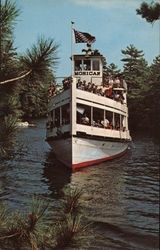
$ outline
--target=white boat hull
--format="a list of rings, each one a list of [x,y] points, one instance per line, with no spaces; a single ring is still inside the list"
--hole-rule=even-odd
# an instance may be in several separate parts
[[[52,141],[48,141],[52,148],[58,160],[60,161],[67,166],[73,169],[73,170],[98,163],[116,158],[122,156],[126,151],[128,147],[128,142],[123,141],[101,140],[86,138],[75,137],[63,139],[59,139]]]

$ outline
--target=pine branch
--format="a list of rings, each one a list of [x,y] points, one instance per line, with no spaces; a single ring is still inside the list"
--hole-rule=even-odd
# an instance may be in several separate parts
[[[31,74],[32,70],[33,69],[30,70],[23,75],[20,76],[15,78],[10,79],[0,82],[1,85],[14,82],[20,80],[24,78],[30,74]]]

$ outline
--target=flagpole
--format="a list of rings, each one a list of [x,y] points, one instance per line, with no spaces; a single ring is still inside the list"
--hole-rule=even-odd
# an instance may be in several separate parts
[[[73,21],[71,22],[72,26],[72,78],[74,74],[74,22]]]

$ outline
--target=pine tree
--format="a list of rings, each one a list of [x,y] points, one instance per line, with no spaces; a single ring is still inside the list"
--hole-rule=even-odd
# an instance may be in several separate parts
[[[126,50],[122,50],[122,54],[126,56],[122,60],[124,63],[124,69],[123,73],[125,77],[125,79],[128,85],[128,99],[130,118],[129,117],[130,126],[136,128],[140,128],[144,125],[147,118],[144,105],[145,95],[149,88],[148,80],[149,74],[149,68],[146,61],[145,62],[143,51],[135,48],[134,45],[129,45],[131,46],[127,46]],[[139,121],[139,122],[135,124],[135,121]]]
[[[52,71],[53,67],[55,69],[57,61],[57,52],[58,46],[53,39],[45,39],[43,36],[38,39],[37,43],[32,46],[31,49],[27,49],[26,53],[19,55],[16,48],[14,48],[14,29],[17,19],[19,15],[19,11],[16,6],[16,4],[9,0],[5,0],[0,6],[0,119],[2,126],[10,126],[7,128],[10,129],[12,123],[15,130],[15,119],[27,114],[21,105],[27,105],[32,110],[29,114],[29,116],[38,116],[43,115],[46,110],[47,94],[47,87],[49,83],[50,79],[54,77]],[[5,151],[7,143],[3,143],[3,135],[1,135],[0,142],[0,152]],[[27,95],[30,96],[25,103],[22,98],[28,89]],[[11,121],[7,124],[7,120]],[[8,145],[12,145],[9,142]],[[13,119],[13,122],[10,120]]]
[[[113,63],[109,64],[107,67],[106,65],[105,75],[107,76],[111,76],[109,75],[115,76],[119,74],[120,74],[121,70],[118,69],[118,66]]]
[[[147,95],[148,103],[147,101],[149,113],[150,126],[156,133],[157,131],[160,137],[159,127],[160,125],[160,55],[154,59],[152,64],[150,68],[151,70],[150,79],[149,77],[150,88]]]

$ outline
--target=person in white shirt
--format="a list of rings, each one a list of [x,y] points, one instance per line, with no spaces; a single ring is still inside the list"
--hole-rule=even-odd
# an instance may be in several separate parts
[[[120,81],[118,77],[116,77],[114,82],[117,88],[121,87],[120,86]]]
[[[84,118],[83,116],[81,120],[82,124],[84,124],[88,125],[89,123],[89,119],[85,113]]]
[[[103,128],[107,128],[109,125],[109,121],[106,117],[105,119],[101,121],[101,124],[105,127]]]

